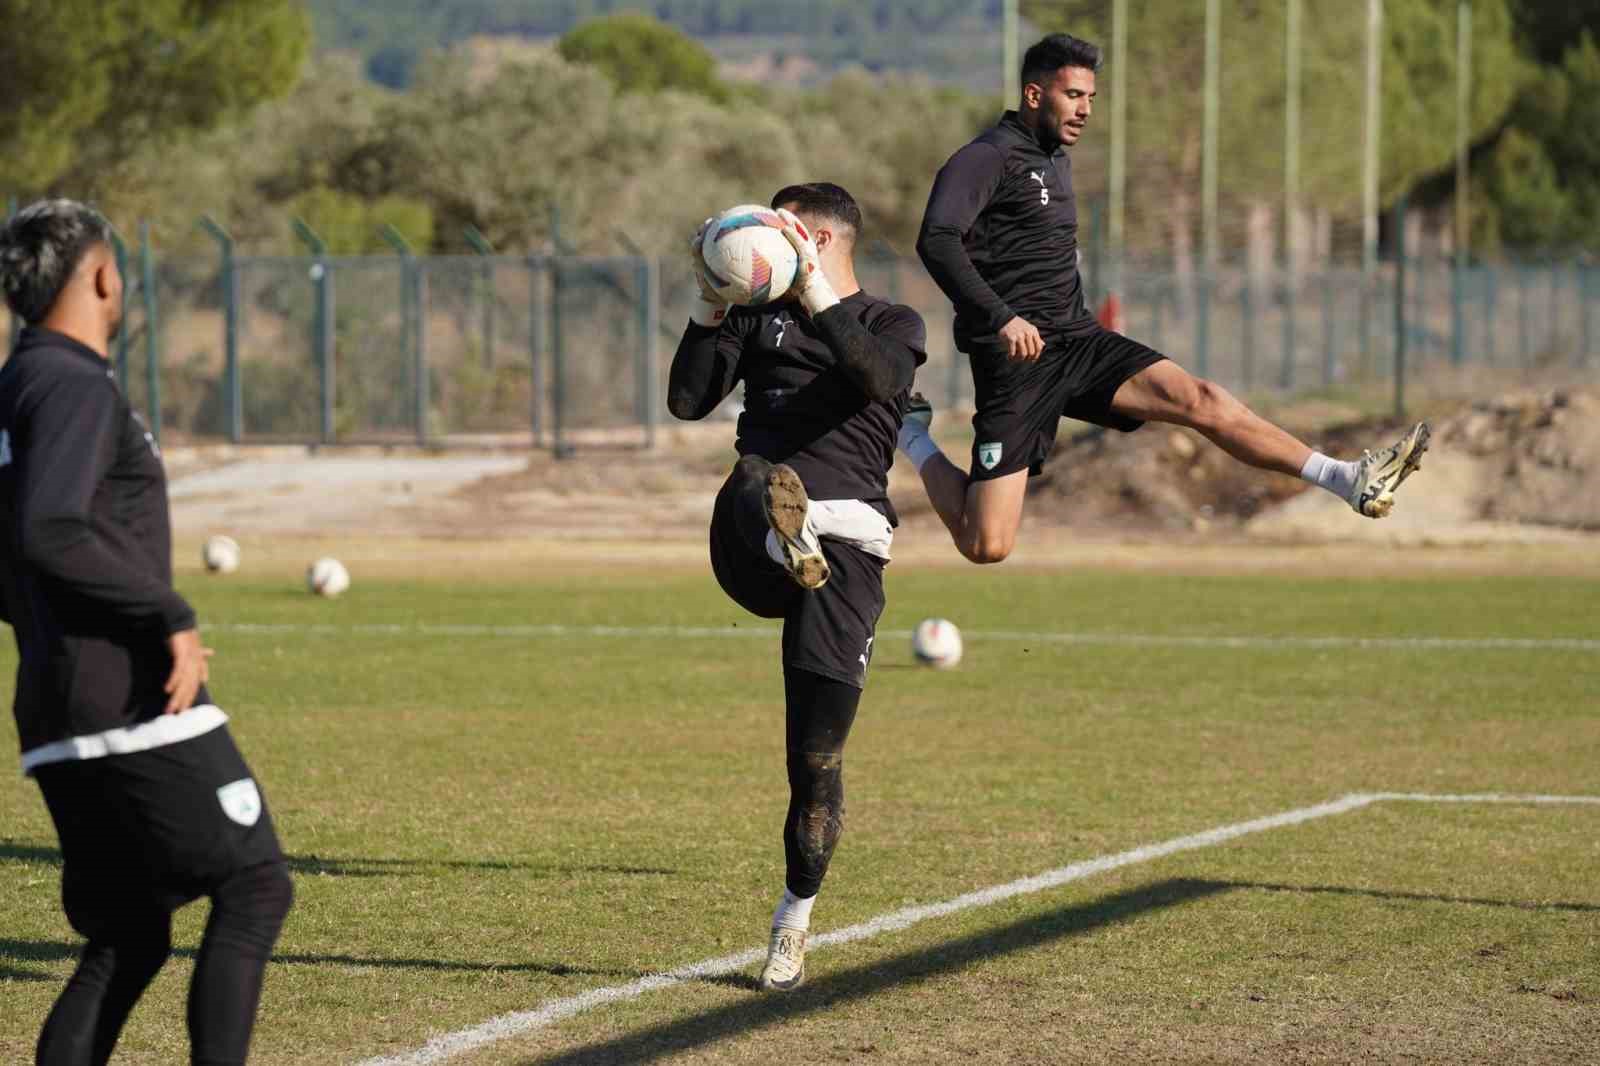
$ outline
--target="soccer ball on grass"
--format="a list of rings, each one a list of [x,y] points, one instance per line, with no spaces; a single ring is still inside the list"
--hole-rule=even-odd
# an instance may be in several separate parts
[[[918,662],[924,665],[942,669],[952,668],[960,662],[963,650],[962,638],[959,629],[952,623],[939,617],[922,620],[912,632],[912,652]]]

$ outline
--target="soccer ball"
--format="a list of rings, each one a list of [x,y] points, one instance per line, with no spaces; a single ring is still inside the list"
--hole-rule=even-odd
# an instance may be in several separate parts
[[[350,584],[350,577],[344,565],[333,557],[322,557],[312,563],[307,572],[307,585],[311,592],[326,597],[334,597],[346,590]]]
[[[775,210],[754,204],[733,207],[721,213],[706,227],[701,246],[707,281],[718,295],[732,304],[756,306],[777,300],[786,293],[794,279],[798,262],[795,250],[781,231],[783,223]]]
[[[207,570],[214,573],[231,573],[238,569],[240,562],[240,548],[236,541],[226,535],[215,535],[208,538],[203,545],[202,558]]]
[[[957,665],[962,658],[963,644],[959,629],[953,623],[941,618],[924,619],[914,628],[912,636],[912,652],[920,664],[942,669],[951,668]]]

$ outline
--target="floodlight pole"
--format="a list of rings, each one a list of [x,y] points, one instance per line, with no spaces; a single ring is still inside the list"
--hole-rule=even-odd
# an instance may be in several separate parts
[[[1218,136],[1220,109],[1220,0],[1206,0],[1205,18],[1202,186],[1202,243],[1205,268],[1210,271],[1217,266],[1219,254],[1218,215]]]
[[[309,249],[315,260],[310,273],[315,289],[316,300],[312,333],[313,354],[318,364],[321,396],[320,439],[323,444],[332,444],[335,436],[335,311],[333,278],[326,244],[304,220],[296,217],[290,220],[294,233]]]
[[[1470,262],[1469,154],[1470,142],[1472,67],[1472,0],[1461,0],[1458,6],[1458,43],[1456,121],[1455,228],[1455,268],[1453,272],[1453,300],[1452,361],[1458,365],[1465,359],[1465,323],[1464,294],[1465,274]]]
[[[1110,293],[1120,293],[1124,244],[1127,121],[1128,47],[1127,37],[1128,9],[1127,0],[1113,0],[1112,17],[1112,86],[1108,189],[1108,236],[1111,283],[1107,286]]]
[[[238,357],[238,324],[239,286],[235,257],[235,242],[227,230],[208,214],[198,219],[198,225],[217,242],[221,256],[220,282],[224,317],[225,371],[229,440],[236,445],[242,440],[242,387]]]
[[[1293,387],[1295,351],[1297,345],[1295,308],[1298,295],[1298,262],[1295,245],[1295,234],[1298,209],[1300,150],[1301,30],[1301,0],[1287,0],[1286,43],[1285,188],[1283,236],[1286,298],[1283,322],[1284,338],[1284,358],[1280,385],[1286,390]]]
[[[1382,110],[1381,99],[1383,0],[1368,0],[1366,51],[1365,101],[1363,129],[1362,224],[1362,272],[1361,352],[1364,370],[1371,365],[1371,315],[1378,251],[1379,173]]]
[[[1018,0],[1002,0],[1003,68],[1001,82],[1002,103],[1009,104],[1020,77],[1020,32],[1019,5]]]

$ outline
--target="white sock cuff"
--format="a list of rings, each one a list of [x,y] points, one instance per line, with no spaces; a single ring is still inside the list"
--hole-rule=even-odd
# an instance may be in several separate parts
[[[808,930],[811,909],[816,897],[797,898],[786,886],[773,917],[773,928],[779,927],[800,930]]]
[[[899,443],[902,450],[919,473],[925,463],[935,455],[940,453],[939,447],[927,431],[909,433],[902,427]]]

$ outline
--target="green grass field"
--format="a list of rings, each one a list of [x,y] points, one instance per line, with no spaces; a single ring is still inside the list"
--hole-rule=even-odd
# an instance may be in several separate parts
[[[182,579],[216,649],[213,688],[266,792],[295,871],[298,899],[270,969],[252,1063],[320,1065],[400,1053],[495,1016],[761,944],[782,879],[782,709],[776,631],[737,612],[698,565],[499,574],[455,582],[362,579],[343,600],[313,601],[290,578]],[[1600,581],[1574,578],[1449,577],[1364,581],[896,566],[872,676],[847,753],[848,826],[812,920],[817,933],[1081,861],[1359,792],[1600,794],[1600,650]],[[1059,887],[813,953],[808,987],[784,999],[755,993],[752,973],[688,981],[501,1040],[451,1061],[472,1064],[659,1062],[1239,1062],[1578,1063],[1600,1059],[1600,807],[1388,802],[1084,878]],[[59,911],[56,841],[33,782],[17,777],[0,792],[0,1062],[29,1062],[36,1028],[71,967],[76,940]],[[179,952],[132,1018],[117,1062],[186,1062],[182,1001],[205,904],[179,916]],[[902,631],[936,613],[968,632],[966,662],[949,674],[914,667]],[[1302,637],[1569,640],[1565,645],[1278,643]],[[1258,641],[1127,641],[1127,637],[1266,638]],[[1018,634],[1096,634],[1094,643]]]

